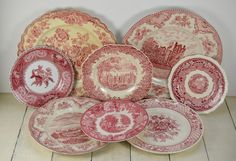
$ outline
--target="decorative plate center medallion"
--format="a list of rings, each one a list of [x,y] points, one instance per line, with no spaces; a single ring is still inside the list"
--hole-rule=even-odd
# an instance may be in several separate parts
[[[199,94],[203,93],[207,90],[208,86],[208,81],[206,77],[200,74],[197,74],[193,75],[190,79],[188,83],[189,87],[191,90],[191,91]]]

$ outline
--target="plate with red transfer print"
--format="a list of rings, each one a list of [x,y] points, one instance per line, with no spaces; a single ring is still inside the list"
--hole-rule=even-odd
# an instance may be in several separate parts
[[[81,119],[81,128],[86,135],[97,140],[105,142],[119,142],[133,137],[142,131],[146,125],[148,121],[148,116],[146,111],[139,105],[130,101],[126,100],[113,100],[101,103],[95,105],[86,111],[83,115]]]
[[[107,100],[113,98],[124,98],[133,100],[137,100],[141,99],[146,96],[151,87],[152,71],[152,65],[148,58],[140,51],[133,47],[128,45],[114,44],[110,44],[103,47],[97,50],[86,59],[82,66],[83,82],[83,86],[85,90],[89,97],[96,98],[100,100]]]
[[[52,48],[46,47],[38,47],[26,51],[18,58],[13,67],[11,71],[10,78],[10,82],[12,91],[16,98],[21,102],[29,106],[36,108],[40,107],[50,100],[56,98],[68,96],[71,91],[73,86],[74,78],[74,72],[72,64],[69,59],[62,54],[58,51]]]
[[[228,88],[228,82],[224,71],[217,61],[209,57],[204,56],[200,55],[193,56],[189,56],[182,59],[175,65],[171,71],[168,82],[169,92],[170,90],[170,95],[172,99],[187,105],[196,111],[200,113],[209,113],[213,111],[222,104],[225,98]]]
[[[143,131],[135,137],[131,139],[127,140],[133,146],[145,151],[153,153],[162,154],[168,154],[181,152],[186,150],[196,145],[201,139],[203,135],[203,123],[200,118],[198,114],[192,109],[183,104],[176,102],[172,100],[160,99],[156,99],[144,99],[140,101],[136,102],[142,106],[147,112],[149,116],[149,121],[147,125]]]
[[[144,52],[148,56],[154,67],[152,85],[153,87],[149,94],[150,95],[162,97],[169,97],[169,94],[167,86],[167,79],[169,75],[171,68],[182,58],[189,55],[197,54],[201,53],[203,55],[211,57],[221,63],[222,57],[222,46],[221,41],[217,32],[207,21],[198,15],[192,12],[182,9],[167,9],[149,15],[143,18],[131,27],[123,39],[123,43],[132,45]]]
[[[96,104],[100,102],[91,98],[81,97],[66,97],[64,98],[56,99],[49,102],[42,107],[44,108],[37,109],[32,115],[29,121],[29,128],[31,135],[37,143],[38,143],[51,151],[64,154],[71,155],[76,155],[93,152],[103,147],[108,144],[101,142],[97,141],[86,136],[82,131],[80,125],[80,119],[82,115],[87,109]]]
[[[73,89],[73,95],[77,95],[79,96],[84,95],[84,91],[82,87],[81,70],[81,65],[88,55],[92,53],[95,50],[106,44],[115,43],[115,38],[111,31],[98,19],[89,15],[78,10],[72,9],[61,9],[59,10],[51,11],[44,14],[29,24],[22,35],[21,40],[18,45],[18,55],[21,55],[22,52],[33,47],[40,45],[52,46],[53,47],[60,50],[71,59],[74,65],[76,74],[75,81],[75,85]]]

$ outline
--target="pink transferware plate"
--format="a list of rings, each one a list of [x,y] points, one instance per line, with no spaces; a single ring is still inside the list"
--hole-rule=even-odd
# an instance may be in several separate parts
[[[142,132],[135,137],[131,139],[127,140],[133,146],[145,151],[153,153],[162,154],[168,154],[180,152],[184,151],[192,147],[198,143],[202,137],[203,133],[203,123],[200,118],[198,114],[192,109],[180,103],[170,100],[160,99],[162,100],[154,99],[145,99],[138,102],[137,103],[141,105],[147,112],[149,116],[149,121],[143,132]]]
[[[146,96],[151,87],[152,71],[152,65],[148,58],[140,51],[131,46],[127,45],[115,44],[110,44],[103,47],[97,50],[86,59],[82,65],[83,82],[83,86],[88,96],[94,98],[102,100],[107,100],[113,98],[125,98],[133,100],[137,100],[141,99]]]
[[[168,81],[168,86],[170,93],[172,99],[187,105],[196,111],[200,113],[209,113],[213,111],[222,104],[225,98],[228,88],[228,84],[226,76],[224,71],[217,61],[209,57],[204,56],[200,55],[193,56],[189,56],[182,59],[175,65],[171,71]]]
[[[37,143],[54,152],[71,155],[77,155],[92,152],[99,149],[103,147],[108,144],[101,142],[97,141],[86,136],[82,131],[80,125],[80,120],[82,115],[87,109],[96,104],[100,102],[91,98],[81,97],[66,97],[64,98],[56,99],[49,102],[42,107],[44,108],[37,109],[32,115],[29,121],[29,128],[31,135]]]
[[[149,58],[152,63],[154,68],[153,72],[152,89],[149,93],[149,95],[163,97],[169,97],[169,94],[167,86],[167,79],[169,75],[171,68],[182,58],[186,56],[200,53],[207,56],[211,57],[221,63],[222,57],[222,48],[221,41],[215,29],[204,19],[198,15],[192,12],[182,9],[166,9],[168,10],[163,10],[145,17],[140,20],[134,25],[129,30],[122,41],[126,44],[130,44],[134,46],[144,52]]]
[[[44,45],[51,46],[62,51],[66,55],[71,59],[74,65],[76,74],[75,81],[75,85],[73,89],[73,95],[84,95],[84,91],[82,87],[81,70],[81,65],[88,55],[92,53],[95,50],[101,47],[106,44],[115,43],[115,38],[111,31],[98,19],[80,11],[75,9],[61,9],[59,10],[51,11],[44,14],[40,17],[35,20],[27,27],[22,35],[21,40],[18,46],[18,55],[21,55],[22,52],[33,47],[40,45]]]
[[[83,115],[81,119],[81,128],[85,134],[92,138],[105,142],[116,142],[123,141],[130,138],[135,136],[143,130],[146,125],[148,121],[148,116],[146,111],[139,105],[130,101],[126,100],[113,100],[101,103],[95,105],[87,110]]]
[[[50,100],[56,98],[68,96],[71,91],[73,86],[74,78],[74,72],[72,64],[69,59],[62,54],[58,51],[52,48],[46,47],[38,47],[26,51],[18,58],[13,67],[11,71],[10,78],[10,83],[12,91],[16,98],[21,102],[29,106],[36,108],[40,107]]]

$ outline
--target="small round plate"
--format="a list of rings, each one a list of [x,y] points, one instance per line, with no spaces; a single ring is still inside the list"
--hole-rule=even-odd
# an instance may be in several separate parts
[[[222,46],[221,41],[217,32],[205,19],[198,15],[190,11],[183,9],[167,9],[149,15],[143,18],[131,27],[123,39],[123,43],[132,45],[144,52],[149,58],[152,63],[154,68],[153,73],[153,78],[152,85],[153,87],[149,93],[150,95],[162,97],[169,97],[167,85],[167,79],[169,75],[171,68],[182,58],[186,56],[195,54],[200,53],[207,56],[211,57],[221,63],[222,57]]]
[[[66,97],[64,98],[56,99],[51,101],[44,105],[44,107],[36,110],[32,115],[29,121],[29,128],[31,135],[38,143],[51,151],[64,154],[71,155],[77,155],[91,152],[99,149],[105,146],[107,144],[95,140],[88,137],[81,131],[80,124],[80,119],[82,115],[87,109],[96,104],[100,102],[91,98],[79,97]]]
[[[147,93],[151,87],[152,71],[152,65],[148,58],[140,51],[131,46],[116,44],[111,44],[103,47],[97,50],[92,54],[88,57],[82,65],[83,81],[83,86],[89,97],[96,98],[102,100],[107,100],[113,98],[125,98],[133,100],[138,100],[142,98],[147,95]]]
[[[202,137],[203,133],[203,124],[199,116],[195,111],[183,104],[171,100],[167,100],[161,99],[163,100],[153,99],[146,99],[136,102],[141,105],[147,112],[149,116],[149,124],[145,127],[144,131],[139,134],[135,137],[127,141],[130,143],[130,144],[142,150],[153,153],[162,154],[168,154],[180,152],[184,151],[192,147],[198,143]]]
[[[101,103],[95,105],[86,111],[83,115],[81,119],[81,128],[86,135],[100,141],[107,142],[118,142],[123,141],[135,136],[143,130],[146,125],[148,121],[148,116],[145,110],[139,105],[130,101],[126,100],[112,100],[110,101]]]
[[[27,105],[32,107],[37,108],[43,105],[50,100],[55,98],[64,97],[68,95],[71,91],[73,86],[74,78],[74,71],[70,60],[58,51],[54,49],[47,47],[38,47],[26,51],[18,58],[13,67],[11,71],[10,78],[10,82],[13,93],[18,100],[23,103]]]
[[[213,59],[212,58],[200,55],[196,55],[194,56],[189,56],[182,59],[175,65],[171,71],[168,82],[168,86],[170,93],[172,99],[187,105],[196,111],[200,113],[208,113],[214,111],[219,105],[223,103],[228,89],[228,84],[226,76],[224,71],[218,63],[218,62]]]

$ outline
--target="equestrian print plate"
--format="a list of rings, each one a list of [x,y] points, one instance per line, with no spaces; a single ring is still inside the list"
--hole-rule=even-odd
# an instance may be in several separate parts
[[[65,97],[67,98],[62,98],[50,101],[42,108],[36,110],[32,115],[29,121],[29,128],[31,135],[34,139],[38,143],[51,151],[64,154],[71,155],[76,155],[80,154],[89,153],[99,149],[105,146],[107,144],[95,140],[88,137],[81,131],[80,124],[80,119],[85,110],[100,102],[91,98],[81,97]]]
[[[95,105],[86,111],[83,115],[81,119],[81,127],[84,133],[90,137],[104,142],[116,142],[123,141],[132,137],[133,137],[142,131],[146,125],[148,121],[148,116],[146,111],[139,105],[127,100],[112,100],[110,101],[101,103]]]
[[[123,42],[126,44],[130,44],[134,46],[144,52],[149,58],[153,65],[154,69],[152,85],[153,87],[149,94],[152,95],[162,97],[169,97],[167,86],[167,80],[170,71],[173,66],[182,58],[186,56],[196,54],[200,54],[205,55],[211,57],[221,63],[222,57],[222,48],[221,41],[218,34],[214,28],[204,19],[198,15],[189,11],[181,9],[166,9],[168,10],[163,10],[145,17],[140,20],[134,25],[131,28],[124,37]]]
[[[131,46],[116,44],[110,44],[103,47],[97,50],[86,59],[82,66],[83,82],[83,86],[88,96],[94,98],[102,100],[107,100],[113,98],[125,98],[133,100],[138,100],[146,96],[151,87],[152,71],[152,65],[148,58],[140,51]]]
[[[82,87],[81,72],[81,65],[88,55],[98,48],[106,44],[115,43],[115,39],[113,34],[108,29],[105,24],[104,24],[98,19],[89,15],[78,10],[68,9],[62,9],[45,13],[34,21],[27,27],[22,35],[21,40],[18,46],[18,55],[21,55],[22,52],[33,47],[40,45],[52,46],[53,47],[60,50],[71,59],[74,65],[76,73],[75,84],[73,91],[73,95],[85,95]]]
[[[146,99],[136,102],[141,105],[147,112],[149,116],[149,124],[145,127],[144,131],[139,134],[135,137],[127,141],[135,147],[148,152],[160,154],[168,154],[180,152],[184,151],[192,147],[198,143],[201,139],[203,134],[203,123],[200,118],[198,114],[193,110],[185,105],[171,100]]]
[[[55,98],[62,97],[69,95],[72,89],[74,80],[74,72],[72,64],[69,59],[62,54],[58,51],[54,49],[46,47],[38,47],[33,49],[25,51],[17,60],[14,65],[11,71],[10,78],[10,83],[13,93],[18,100],[23,103],[29,106],[36,108],[40,107],[50,100]]]
[[[199,55],[189,56],[182,59],[175,65],[171,71],[169,78],[168,85],[170,93],[171,98],[188,106],[200,113],[208,113],[214,111],[219,105],[223,103],[228,89],[228,84],[226,76],[224,71],[218,63],[218,62],[211,58],[205,56]]]

